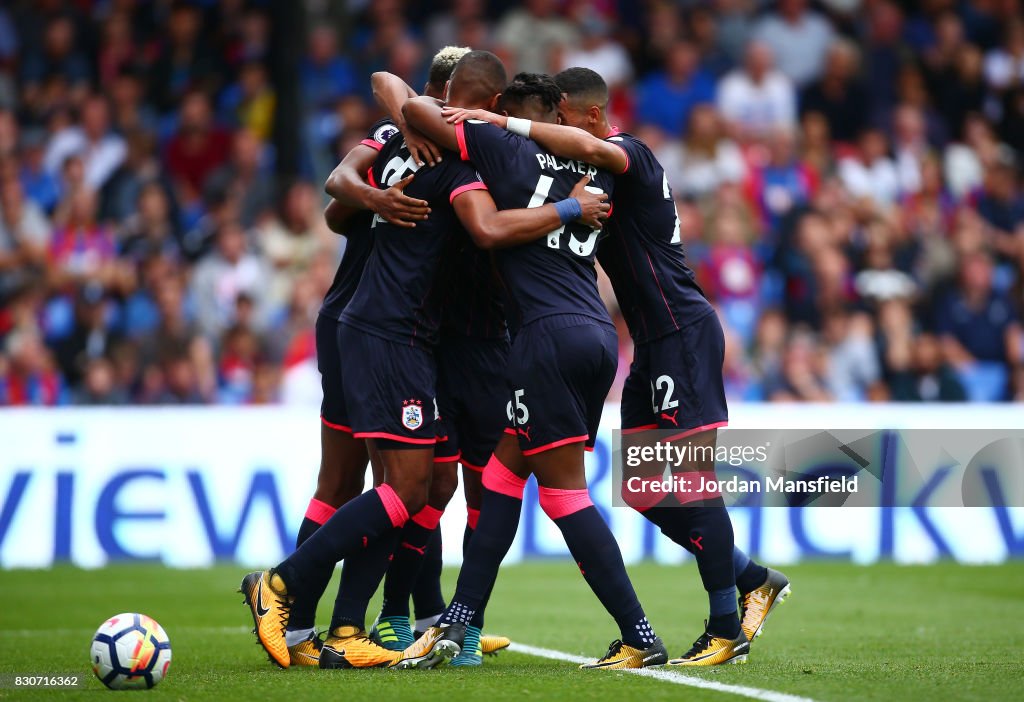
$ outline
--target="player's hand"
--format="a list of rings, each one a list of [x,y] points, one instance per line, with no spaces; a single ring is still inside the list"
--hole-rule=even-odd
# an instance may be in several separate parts
[[[433,166],[441,161],[441,149],[432,141],[412,127],[406,126],[402,131],[402,135],[411,155],[419,166]]]
[[[577,220],[593,229],[601,229],[611,209],[607,194],[594,188],[586,188],[591,179],[589,176],[584,176],[574,187],[569,196],[578,199],[582,208],[582,214]]]
[[[508,119],[503,116],[483,109],[471,109],[452,107],[443,107],[442,114],[450,124],[458,124],[470,119],[483,121],[504,128],[504,122]]]
[[[378,191],[373,211],[387,222],[396,226],[410,228],[415,227],[415,222],[426,220],[431,210],[427,201],[410,197],[404,194],[404,190],[416,175],[412,174],[385,190]]]

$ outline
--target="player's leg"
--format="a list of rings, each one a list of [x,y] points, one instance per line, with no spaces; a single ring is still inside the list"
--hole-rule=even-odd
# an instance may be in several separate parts
[[[433,528],[426,540],[422,556],[415,551],[399,549],[384,581],[385,609],[395,607],[394,611],[382,612],[373,632],[385,646],[398,652],[406,649],[428,628],[433,625],[444,609],[444,596],[441,592],[441,541],[439,528]],[[461,453],[459,423],[461,413],[457,385],[453,383],[453,363],[458,364],[451,341],[443,337],[433,355],[437,360],[437,412],[439,417],[437,443],[434,447],[434,479],[431,485],[429,506],[443,512],[458,487],[458,464]],[[415,632],[410,625],[408,595],[402,602],[401,591],[410,588],[417,619]],[[417,547],[424,533],[415,531],[401,541]],[[410,569],[415,570],[415,575],[410,583],[400,583],[397,576],[410,577]],[[416,525],[406,525],[410,530]]]
[[[433,403],[435,372],[431,355],[419,349],[388,341],[342,326],[341,346],[346,352],[344,374],[347,406],[351,412],[355,438],[372,438],[378,445],[380,460],[384,467],[384,483],[340,507],[331,518],[275,569],[247,576],[242,589],[246,592],[261,643],[278,665],[288,666],[284,629],[287,624],[289,603],[295,597],[310,597],[308,581],[313,574],[365,549],[393,545],[401,526],[426,505],[433,463],[434,428],[433,413],[422,411]],[[368,568],[363,576],[377,586],[386,569],[386,559],[381,569]]]
[[[348,413],[345,407],[338,340],[338,321],[319,315],[315,326],[317,358],[322,381],[323,397],[321,409],[321,459],[316,489],[301,523],[296,544],[296,549],[331,516],[337,508],[362,492],[368,458],[365,442],[353,438]],[[286,635],[291,665],[318,665],[321,642],[314,632],[316,607],[328,584],[334,567],[315,574],[310,583],[310,596],[297,598],[292,605]]]
[[[321,428],[322,459],[317,489],[307,508],[296,542],[297,549],[324,523],[330,518],[339,506],[361,494],[365,479],[365,468],[368,458],[364,441],[354,439],[349,432],[329,426],[324,422]],[[289,649],[291,665],[318,665],[321,642],[314,632],[317,605],[328,585],[334,569],[330,566],[311,578],[308,596],[299,597],[293,602],[286,631],[286,642]]]
[[[461,653],[466,631],[476,611],[482,608],[493,586],[501,562],[514,541],[520,517],[524,489],[528,473],[514,435],[508,434],[500,441],[483,474],[483,491],[479,520],[460,573],[455,594],[436,625],[431,627],[411,646],[406,650],[396,666],[403,668],[430,668]]]
[[[389,650],[402,651],[414,642],[410,623],[409,600],[415,585],[420,578],[421,572],[432,537],[439,531],[439,523],[443,512],[458,486],[457,464],[454,460],[440,461],[435,456],[432,482],[427,505],[410,519],[403,528],[384,581],[382,610],[375,627],[378,640]],[[439,581],[435,586],[440,591]]]

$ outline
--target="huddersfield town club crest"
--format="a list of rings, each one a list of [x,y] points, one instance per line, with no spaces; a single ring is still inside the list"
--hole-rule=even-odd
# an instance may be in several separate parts
[[[423,423],[422,403],[417,400],[408,400],[403,402],[402,415],[402,425],[409,430],[415,430],[421,427]]]

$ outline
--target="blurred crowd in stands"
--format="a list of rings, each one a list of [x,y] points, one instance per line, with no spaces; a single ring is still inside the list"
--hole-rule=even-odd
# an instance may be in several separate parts
[[[495,50],[513,73],[589,66],[612,86],[612,122],[645,138],[666,167],[691,264],[727,328],[727,388],[733,401],[1024,401],[1024,189],[1024,9],[1020,0],[711,0],[309,1],[297,53],[301,151],[296,172],[283,174],[276,161],[275,121],[282,113],[268,55],[275,30],[271,3],[241,0],[17,0],[0,4],[0,405],[319,402],[312,327],[345,242],[323,225],[323,179],[378,115],[367,81],[372,70],[389,70],[419,89],[434,51],[450,44]],[[626,374],[632,349],[622,324],[621,377]]]

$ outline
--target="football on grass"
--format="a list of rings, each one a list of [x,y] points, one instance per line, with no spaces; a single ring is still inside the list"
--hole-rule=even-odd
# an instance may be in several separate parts
[[[92,639],[90,658],[93,671],[98,679],[110,689],[141,689],[152,688],[165,677],[171,661],[171,645],[163,628],[153,618],[137,613],[122,613],[109,618],[99,628]]]

